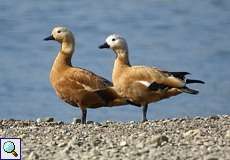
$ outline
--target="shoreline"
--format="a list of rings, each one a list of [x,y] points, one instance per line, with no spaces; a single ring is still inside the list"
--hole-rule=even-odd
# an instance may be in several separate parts
[[[100,123],[89,121],[89,124],[82,125],[76,122],[75,124],[59,122],[56,122],[52,119],[41,119],[36,121],[26,120],[0,120],[0,137],[13,137],[22,139],[22,155],[23,159],[81,159],[147,159],[174,159],[178,160],[187,159],[221,160],[230,159],[230,115],[222,115],[220,116],[164,119],[160,120],[150,121],[143,123],[131,121],[129,122],[111,122],[109,121]]]

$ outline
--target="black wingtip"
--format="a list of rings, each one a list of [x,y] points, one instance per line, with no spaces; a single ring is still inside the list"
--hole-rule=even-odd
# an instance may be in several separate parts
[[[151,84],[148,88],[152,90],[160,90],[158,89],[162,90],[166,88],[169,88],[169,86],[163,84],[159,84],[155,82],[151,83]]]
[[[139,107],[141,107],[141,105],[133,102],[129,100],[126,100],[128,104],[133,105]]]
[[[186,84],[195,83],[205,84],[205,82],[200,80],[186,79]]]
[[[171,74],[175,77],[176,77],[183,80],[185,79],[185,76],[191,74],[188,72],[168,72]]]
[[[182,92],[195,95],[199,93],[199,91],[191,89],[187,87],[182,88],[180,89]]]

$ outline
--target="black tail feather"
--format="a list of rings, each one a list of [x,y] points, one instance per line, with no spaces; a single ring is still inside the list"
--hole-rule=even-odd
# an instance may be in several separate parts
[[[184,80],[186,75],[191,74],[188,72],[167,72],[177,78]]]
[[[186,84],[195,83],[199,83],[204,84],[205,82],[200,80],[186,79]]]
[[[183,75],[184,76],[190,74],[189,72],[170,72],[171,74],[175,76],[178,75]]]
[[[199,91],[191,89],[187,87],[184,87],[180,89],[182,92],[190,94],[194,94],[195,95],[199,93]]]

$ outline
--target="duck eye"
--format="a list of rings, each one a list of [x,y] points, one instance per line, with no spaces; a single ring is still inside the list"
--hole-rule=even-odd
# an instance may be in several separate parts
[[[115,41],[115,38],[113,38],[112,41]]]
[[[61,30],[58,30],[57,33],[61,33]]]

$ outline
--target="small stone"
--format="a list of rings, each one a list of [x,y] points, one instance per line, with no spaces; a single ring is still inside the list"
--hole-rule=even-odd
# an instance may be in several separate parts
[[[42,118],[37,118],[36,121],[37,123],[46,122],[54,122],[54,118],[52,117],[46,117]]]
[[[152,137],[152,144],[155,146],[160,146],[164,143],[168,142],[168,137],[164,135],[156,135]]]
[[[61,160],[65,159],[63,160],[75,160],[71,157],[69,157],[71,156],[63,151],[61,151],[59,152],[55,155],[53,159]]]
[[[36,121],[37,123],[41,123],[42,119],[41,121],[41,118],[37,118]]]
[[[94,121],[87,121],[86,124],[94,124]]]
[[[75,118],[74,117],[71,123],[72,124],[77,124],[81,123],[81,119]]]
[[[75,144],[80,147],[81,146],[84,144],[82,141],[77,141]]]
[[[174,121],[178,121],[178,118],[173,118],[170,120]]]
[[[219,120],[220,118],[221,117],[217,115],[213,115],[213,116],[208,117],[213,120]]]
[[[218,158],[216,157],[212,157],[209,156],[204,158],[206,160],[218,160]]]
[[[67,145],[67,143],[65,142],[58,144],[58,147],[63,147]]]
[[[229,115],[222,115],[222,118],[229,118]]]
[[[112,124],[113,122],[109,120],[108,120],[104,123],[108,124]]]
[[[33,152],[31,152],[28,158],[30,160],[35,160],[39,159],[39,155],[37,153]]]
[[[51,147],[56,146],[58,144],[54,141],[51,141],[47,143],[46,146]]]
[[[99,126],[101,126],[101,123],[97,122],[95,122],[92,124]]]
[[[136,147],[137,148],[142,149],[140,148],[144,148],[144,144],[145,143],[141,142],[137,144]]]
[[[128,123],[133,124],[135,123],[135,121],[131,121]]]
[[[226,135],[225,133],[225,138],[230,140],[230,130],[227,130]]]
[[[63,125],[65,123],[62,121],[58,121],[57,124],[59,125]]]
[[[113,154],[116,153],[118,153],[119,152],[117,148],[114,148],[109,151]]]
[[[209,146],[210,147],[211,147],[210,149],[209,147],[210,151],[212,149],[211,145],[212,146],[216,144],[215,143],[211,141],[206,141],[208,142],[203,142],[203,145],[207,147]]]
[[[102,127],[107,128],[109,126],[107,124],[103,124]]]
[[[141,133],[140,132],[139,137],[146,137],[146,133]]]
[[[201,134],[201,133],[200,129],[193,129],[195,130],[190,130],[184,133],[183,136],[186,137],[193,137]]]
[[[97,139],[93,141],[93,146],[98,146],[101,142],[101,140]]]
[[[27,137],[27,134],[24,133],[20,135],[19,138],[23,139]]]
[[[71,144],[68,144],[63,150],[64,153],[69,154],[71,149],[72,149],[72,148]]]
[[[54,137],[54,140],[59,140],[63,138],[63,136],[59,135],[58,135]]]
[[[47,117],[43,119],[45,120],[43,121],[48,122],[54,122],[54,118],[52,117]]]
[[[127,142],[125,141],[121,141],[120,144],[120,146],[127,146]]]

